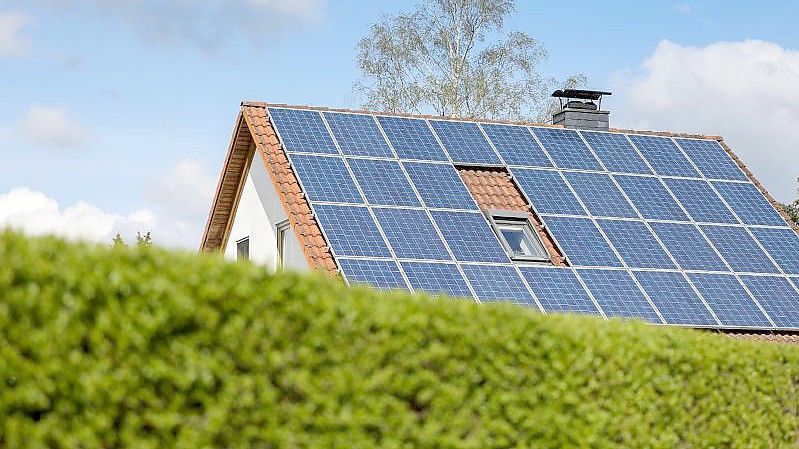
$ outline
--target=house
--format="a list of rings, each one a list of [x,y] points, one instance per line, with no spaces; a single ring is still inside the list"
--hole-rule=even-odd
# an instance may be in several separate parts
[[[250,102],[242,102],[202,242],[202,251],[222,251],[230,259],[248,259],[272,269],[321,270],[351,282],[469,297],[479,302],[510,301],[548,313],[564,312],[644,319],[653,323],[719,330],[739,337],[799,342],[799,236],[772,197],[720,137],[613,129],[609,127],[609,113],[595,103],[606,92],[556,91],[566,102],[548,125],[391,114]]]

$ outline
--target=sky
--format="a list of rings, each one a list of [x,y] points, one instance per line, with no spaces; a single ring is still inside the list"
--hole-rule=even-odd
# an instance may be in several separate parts
[[[0,226],[12,226],[33,234],[53,233],[73,238],[108,242],[119,231],[128,241],[139,231],[152,231],[156,244],[197,249],[241,100],[249,100],[348,108],[361,106],[351,86],[360,78],[356,58],[357,43],[381,17],[411,10],[416,1],[294,0],[0,0]],[[721,134],[779,201],[796,199],[799,153],[792,130],[799,129],[799,35],[794,31],[799,2],[773,0],[767,8],[750,1],[667,1],[551,2],[520,0],[505,29],[525,31],[547,47],[550,56],[541,68],[544,75],[561,78],[581,72],[588,77],[588,87],[615,93],[602,104],[611,111],[611,127]]]

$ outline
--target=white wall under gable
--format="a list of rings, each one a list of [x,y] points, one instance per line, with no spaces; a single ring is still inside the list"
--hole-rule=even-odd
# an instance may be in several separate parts
[[[276,231],[276,225],[286,220],[287,218],[271,180],[260,158],[256,158],[252,163],[243,188],[237,209],[235,212],[229,238],[224,253],[226,259],[237,260],[237,241],[249,237],[249,255],[251,261],[265,266],[271,270],[276,270],[278,261]],[[291,270],[308,271],[309,267],[293,229],[288,229],[284,253],[284,267]]]

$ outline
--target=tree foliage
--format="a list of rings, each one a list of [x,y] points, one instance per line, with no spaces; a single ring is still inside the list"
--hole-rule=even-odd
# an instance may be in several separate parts
[[[137,232],[136,239],[136,247],[149,247],[153,244],[150,230],[145,233]],[[127,245],[119,232],[118,232],[112,240],[111,247],[126,247]]]
[[[553,87],[574,87],[585,82],[585,76],[579,75],[559,81],[541,76],[538,65],[548,56],[545,47],[526,33],[519,31],[504,32],[505,19],[515,10],[515,0],[424,0],[414,12],[388,17],[371,27],[371,33],[360,41],[358,59],[363,77],[354,87],[364,95],[368,109],[392,112],[434,113],[444,115],[501,119],[545,119],[552,104],[548,96]]]
[[[799,198],[797,200],[791,203],[782,205],[784,210],[789,217],[791,221],[797,225],[799,225]],[[799,193],[799,188],[796,192]],[[799,179],[796,180],[799,181]]]

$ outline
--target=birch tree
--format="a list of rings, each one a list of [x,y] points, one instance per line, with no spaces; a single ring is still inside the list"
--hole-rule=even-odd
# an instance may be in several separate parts
[[[431,113],[443,115],[500,119],[545,119],[551,105],[549,94],[555,87],[576,87],[585,82],[585,76],[577,75],[561,81],[543,77],[539,71],[539,64],[547,58],[547,51],[538,41],[522,31],[505,32],[505,19],[515,10],[515,0],[423,0],[413,12],[387,17],[371,27],[370,34],[359,42],[358,61],[363,77],[354,87],[365,99],[365,108],[390,112]]]

